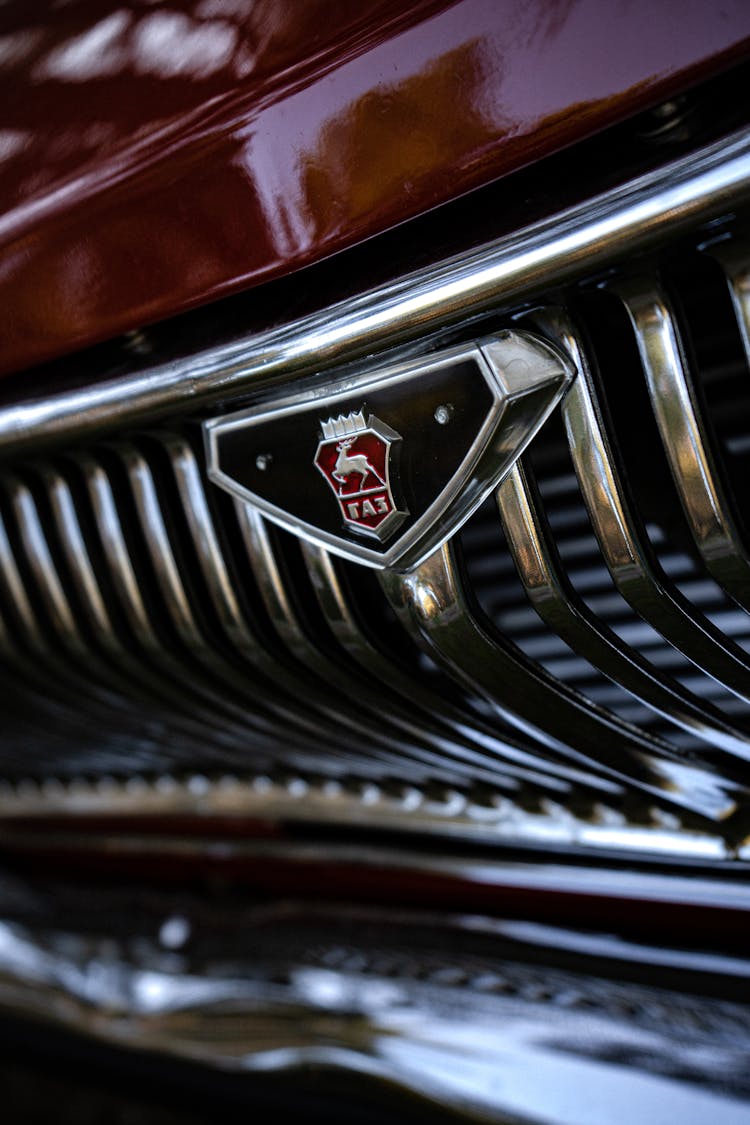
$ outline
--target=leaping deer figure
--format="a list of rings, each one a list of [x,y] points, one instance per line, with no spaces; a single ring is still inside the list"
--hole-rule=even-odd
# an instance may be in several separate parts
[[[348,451],[355,440],[354,436],[338,442],[336,446],[338,457],[331,475],[344,485],[350,475],[355,474],[360,476],[359,489],[361,490],[366,479],[371,474],[378,480],[381,485],[385,484],[382,478],[372,466],[365,454],[348,455]]]

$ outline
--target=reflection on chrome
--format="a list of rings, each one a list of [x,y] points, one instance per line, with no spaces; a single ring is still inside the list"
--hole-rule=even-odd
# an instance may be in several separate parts
[[[750,178],[750,133],[745,130],[517,233],[311,315],[290,324],[122,379],[0,409],[0,444],[9,452],[55,437],[76,438],[109,424],[121,424],[210,403],[276,377],[288,379],[420,337],[486,309],[521,299],[548,284],[557,285],[609,262],[615,255],[637,250],[737,203],[744,198]]]
[[[719,453],[701,416],[698,402],[692,392],[687,360],[674,313],[666,295],[659,286],[636,279],[613,287],[622,299],[632,324],[656,420],[688,524],[708,570],[722,587],[745,609],[750,608],[750,559],[734,520],[729,500],[722,486],[717,468]]]
[[[33,928],[23,921],[0,922],[0,1009],[22,1007],[54,1023],[122,1045],[132,1045],[232,1070],[288,1073],[309,1066],[371,1076],[429,1102],[436,1099],[473,1119],[477,1113],[504,1120],[553,1120],[564,1125],[629,1125],[673,1118],[736,1125],[747,1120],[750,1087],[746,1065],[750,1044],[750,1016],[746,1003],[720,998],[725,991],[738,996],[747,985],[746,962],[717,954],[689,954],[683,971],[679,952],[538,925],[495,922],[478,917],[456,920],[302,909],[289,905],[242,911],[228,936],[203,907],[190,919],[190,939],[180,953],[165,948],[158,938],[158,918],[140,922],[140,929],[109,939],[97,925]],[[695,992],[679,990],[689,970],[699,985]],[[659,975],[667,972],[677,988],[662,988]]]

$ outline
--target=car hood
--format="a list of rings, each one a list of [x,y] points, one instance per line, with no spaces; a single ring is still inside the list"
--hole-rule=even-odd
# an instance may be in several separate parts
[[[570,144],[721,68],[747,52],[750,8],[740,0],[714,8],[698,0],[677,5],[609,0],[470,0],[400,3],[372,0],[347,8],[321,0],[195,0],[164,7],[140,1],[74,0],[51,14],[48,5],[10,0],[0,15],[0,369],[18,370],[310,264]]]

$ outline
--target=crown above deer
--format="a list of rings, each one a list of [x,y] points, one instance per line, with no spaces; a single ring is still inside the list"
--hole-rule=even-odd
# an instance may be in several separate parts
[[[340,415],[336,418],[330,418],[326,421],[321,421],[322,435],[324,440],[335,438],[346,438],[368,428],[361,410],[347,415]]]

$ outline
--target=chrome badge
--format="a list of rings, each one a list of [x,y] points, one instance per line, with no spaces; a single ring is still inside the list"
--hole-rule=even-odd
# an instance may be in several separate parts
[[[293,533],[347,558],[373,566],[406,570],[415,566],[453,534],[500,481],[560,399],[575,373],[571,362],[558,348],[529,333],[514,330],[385,367],[375,367],[329,381],[311,381],[306,390],[285,394],[236,413],[212,419],[204,424],[209,478]]]

